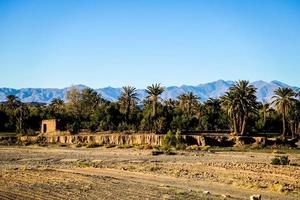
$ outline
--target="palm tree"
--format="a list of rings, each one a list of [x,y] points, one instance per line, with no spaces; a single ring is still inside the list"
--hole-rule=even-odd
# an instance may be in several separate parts
[[[86,88],[81,91],[81,100],[80,98],[82,105],[83,103],[82,107],[86,110],[83,111],[90,113],[94,111],[100,105],[102,101],[101,94],[99,94],[94,90],[90,88]]]
[[[185,112],[186,112],[188,116],[191,116],[192,114],[193,109],[199,102],[199,100],[200,98],[192,92],[188,92],[183,94],[182,93],[179,97],[178,95],[179,105]]]
[[[145,90],[148,95],[147,97],[152,103],[152,118],[155,118],[157,113],[157,105],[159,97],[163,92],[164,91],[164,87],[163,87],[159,84],[153,84],[150,86],[148,86],[146,90]]]
[[[231,123],[231,127],[233,127],[234,134],[236,135],[238,134],[237,119],[237,113],[235,105],[236,101],[235,103],[236,100],[234,96],[231,91],[229,91],[225,93],[225,95],[220,98],[221,104],[224,110],[226,111]]]
[[[59,98],[54,98],[49,105],[50,110],[50,114],[52,118],[53,116],[54,118],[58,117],[57,115],[62,113],[65,112],[65,105],[63,100]]]
[[[237,82],[229,89],[229,90],[225,95],[225,96],[221,98],[223,104],[231,118],[233,122],[234,130],[235,134],[240,132],[241,136],[245,134],[248,118],[250,113],[256,113],[257,109],[256,93],[256,88],[254,88],[254,86],[249,84],[249,81],[242,80]]]
[[[282,116],[282,127],[283,125],[282,135],[283,139],[285,137],[286,129],[286,118],[289,110],[291,109],[295,102],[294,95],[295,97],[295,92],[290,88],[279,88],[274,91],[275,95],[271,98],[275,99],[271,102],[273,103],[278,113],[279,112]]]
[[[25,121],[29,116],[30,112],[28,106],[26,104],[22,103],[21,102],[19,106],[15,111],[16,121],[15,126],[16,124],[16,132],[19,133],[25,133],[26,128],[25,127],[26,124]]]
[[[54,108],[56,109],[54,110],[59,110],[63,105],[64,107],[64,101],[62,99],[58,98],[54,98],[51,102],[49,106],[53,107]]]
[[[268,103],[264,103],[261,105],[260,112],[262,114],[263,120],[263,127],[265,130],[267,118],[271,110],[270,104]]]
[[[295,97],[297,97],[299,101],[300,99],[300,90],[296,91],[295,92]]]
[[[129,86],[126,86],[122,87],[122,92],[120,97],[119,98],[119,102],[121,106],[121,112],[125,114],[125,118],[126,122],[128,122],[132,110],[135,106],[138,100],[140,99],[136,96],[138,95],[136,91],[137,91],[135,87]]]
[[[19,106],[21,102],[20,102],[19,98],[14,95],[8,95],[7,97],[6,95],[7,103],[8,108],[12,110]]]
[[[295,101],[292,108],[290,109],[288,114],[290,126],[290,129],[292,134],[292,138],[295,138],[296,134],[298,137],[298,135],[300,128],[300,102],[299,100],[295,100]]]
[[[176,101],[170,98],[164,101],[164,105],[169,109],[171,110],[175,108]]]
[[[212,130],[216,130],[218,128],[217,125],[217,124],[220,119],[221,113],[221,109],[220,100],[218,99],[213,98],[209,98],[204,104],[207,117],[208,123],[208,127]]]

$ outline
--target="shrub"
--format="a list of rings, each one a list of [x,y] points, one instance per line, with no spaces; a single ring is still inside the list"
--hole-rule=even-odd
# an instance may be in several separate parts
[[[152,153],[152,155],[160,155],[164,153],[164,151],[158,150],[153,150]]]
[[[175,135],[170,129],[164,137],[162,143],[163,148],[166,149],[170,149],[171,147],[175,147],[177,149],[184,149],[186,147],[184,143],[183,139],[181,135],[181,133],[178,129],[178,132],[177,130]]]
[[[112,148],[117,146],[114,144],[109,144],[104,147],[108,148]]]
[[[289,165],[290,161],[288,157],[289,156],[277,156],[271,160],[271,164],[274,165]]]
[[[165,147],[173,147],[171,146],[175,147],[177,143],[177,139],[174,133],[173,133],[170,129],[164,137],[162,142],[162,146]]]
[[[199,146],[197,145],[192,145],[190,146],[189,146],[185,149],[190,150],[201,150]]]
[[[74,146],[78,147],[78,148],[83,146],[82,143],[78,143]]]
[[[124,149],[131,148],[134,146],[129,144],[128,144],[125,144],[117,146],[117,148]]]
[[[89,148],[93,148],[100,147],[100,144],[95,142],[90,142],[92,143],[88,143],[86,147]]]
[[[208,151],[210,148],[210,146],[202,146],[199,148],[203,151]]]

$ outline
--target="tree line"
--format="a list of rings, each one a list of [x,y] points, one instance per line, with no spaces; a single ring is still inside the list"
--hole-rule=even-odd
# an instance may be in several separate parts
[[[279,88],[274,91],[274,95],[271,102],[267,103],[258,102],[255,94],[257,89],[247,81],[243,80],[234,83],[224,95],[219,98],[210,98],[206,101],[202,103],[199,97],[192,92],[188,92],[180,95],[175,99],[170,99],[162,100],[160,96],[166,89],[159,84],[153,84],[146,88],[147,97],[142,100],[138,98],[137,89],[131,86],[123,86],[121,94],[117,101],[113,102],[105,99],[98,93],[92,89],[88,88],[81,90],[74,88],[67,92],[65,103],[62,99],[53,99],[50,104],[46,105],[25,103],[21,102],[16,96],[11,95],[7,96],[7,101],[0,104],[0,132],[14,132],[25,134],[33,134],[40,129],[40,124],[42,119],[50,119],[54,118],[58,120],[60,125],[60,129],[69,131],[72,133],[77,133],[82,130],[93,132],[100,131],[147,131],[157,133],[165,133],[169,130],[179,130],[183,132],[202,131],[215,132],[228,131],[238,135],[242,135],[258,133],[281,133],[282,138],[286,136],[296,137],[300,136],[300,94],[290,88]]]

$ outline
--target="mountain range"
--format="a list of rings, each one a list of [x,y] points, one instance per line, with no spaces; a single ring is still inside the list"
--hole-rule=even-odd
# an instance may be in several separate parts
[[[73,87],[75,87],[81,90],[88,87],[84,85],[75,85],[75,86],[67,87],[62,89],[52,88],[24,88],[20,89],[8,88],[0,88],[0,102],[6,101],[6,95],[14,95],[20,98],[21,101],[26,102],[30,102],[49,103],[52,99],[57,98],[66,99],[66,93]],[[234,83],[234,81],[229,81],[219,80],[217,81],[201,84],[194,86],[185,85],[179,86],[174,86],[166,87],[162,95],[161,94],[162,99],[166,99],[170,98],[175,99],[179,95],[186,92],[192,92],[200,97],[201,101],[204,101],[211,97],[216,98],[222,96]],[[299,92],[300,88],[283,83],[279,81],[275,81],[267,82],[261,80],[250,83],[257,88],[257,97],[259,101],[263,102],[267,102],[271,99],[274,94],[274,90],[280,87],[289,87]],[[116,101],[121,94],[122,88],[106,87],[104,88],[94,89],[104,98],[111,101]],[[138,89],[137,92],[140,99],[144,99],[147,95],[144,89]]]

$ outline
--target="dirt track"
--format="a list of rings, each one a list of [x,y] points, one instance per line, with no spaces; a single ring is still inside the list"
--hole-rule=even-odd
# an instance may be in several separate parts
[[[0,199],[223,199],[222,194],[230,197],[229,199],[248,199],[251,194],[261,194],[264,199],[300,199],[300,166],[273,166],[269,164],[274,154],[266,153],[219,152],[215,153],[201,152],[179,152],[178,155],[168,156],[164,155],[152,156],[150,150],[106,148],[102,147],[93,149],[79,148],[49,147],[39,147],[35,146],[25,147],[1,147],[0,148]],[[293,163],[300,164],[300,154],[291,154],[290,158]],[[209,191],[212,195],[205,195],[202,191]]]

